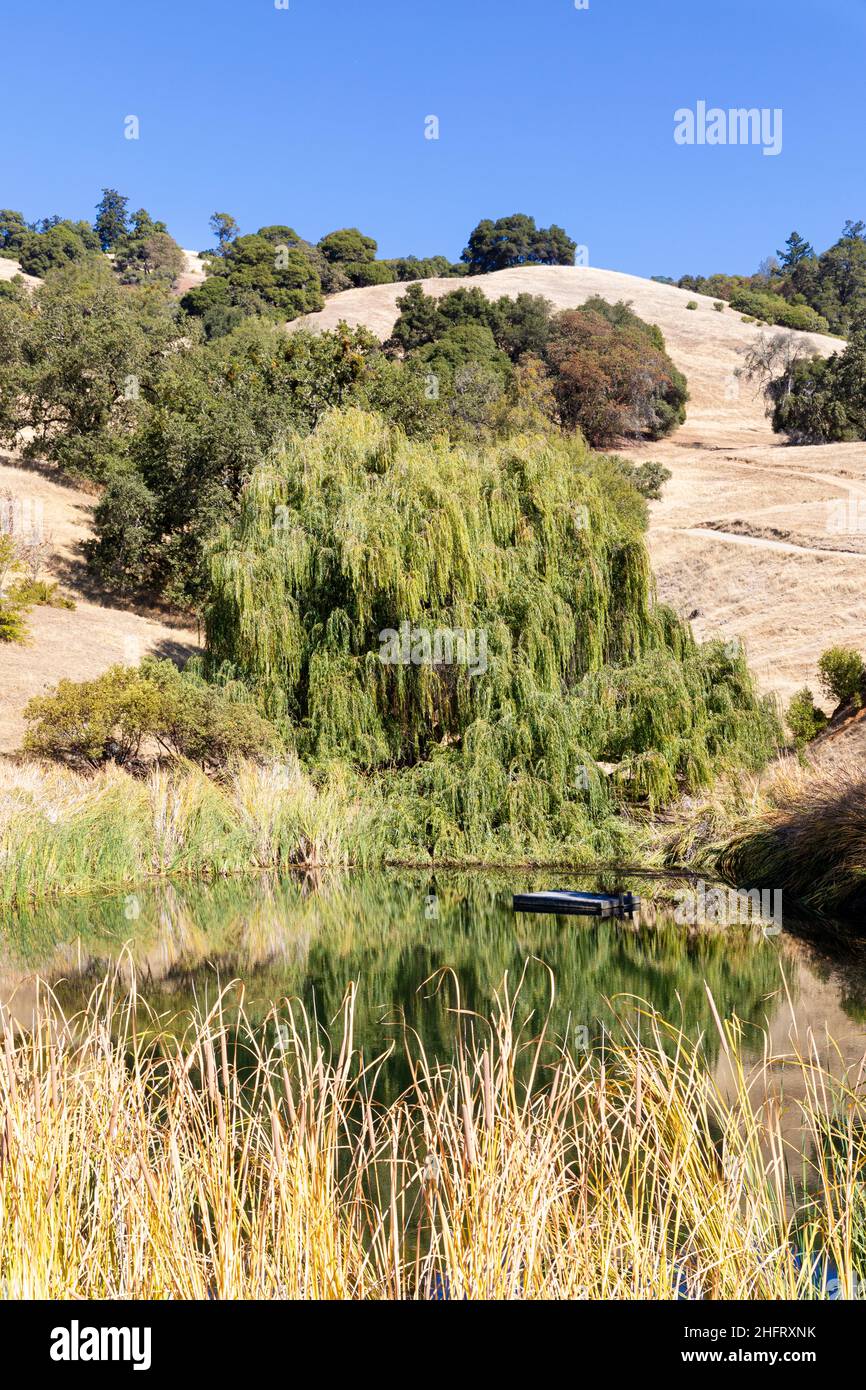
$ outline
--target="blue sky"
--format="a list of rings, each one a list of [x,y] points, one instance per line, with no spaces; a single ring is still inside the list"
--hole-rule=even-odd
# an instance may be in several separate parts
[[[796,227],[821,249],[835,239],[847,217],[866,219],[866,0],[590,0],[586,11],[569,0],[295,0],[279,11],[272,0],[3,0],[3,136],[0,146],[0,205],[21,209],[30,219],[52,213],[91,218],[102,186],[114,186],[164,221],[183,246],[209,246],[208,217],[213,210],[231,211],[246,232],[266,223],[287,223],[312,240],[339,226],[356,225],[379,241],[380,255],[445,253],[456,260],[477,220],[520,211],[563,225],[589,252],[590,263],[643,275],[751,271]],[[711,106],[783,109],[783,153],[772,159],[753,147],[680,147],[673,140],[674,112],[703,100]],[[124,116],[140,119],[139,140],[124,139]],[[425,116],[439,117],[439,140],[424,139]]]

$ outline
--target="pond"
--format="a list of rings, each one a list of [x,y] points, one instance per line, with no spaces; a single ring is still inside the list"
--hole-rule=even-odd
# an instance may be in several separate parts
[[[67,1014],[81,1008],[108,967],[117,966],[125,980],[134,971],[140,997],[179,1033],[193,1010],[210,1007],[224,986],[242,980],[244,1013],[268,1043],[277,1032],[271,1006],[287,999],[300,1001],[316,1019],[326,1046],[339,1046],[341,1002],[350,983],[356,988],[354,1044],[368,1062],[394,1045],[381,1070],[382,1100],[397,1095],[410,1082],[403,1032],[433,1058],[451,1058],[459,1007],[463,1030],[482,1029],[499,1001],[510,1000],[525,1037],[537,1036],[546,1019],[551,1042],[568,1041],[572,1047],[600,1047],[626,1016],[634,1027],[643,1001],[702,1045],[723,1089],[726,1073],[709,993],[720,1015],[742,1021],[746,1056],[759,1061],[768,1032],[770,1053],[779,1060],[796,1048],[814,1050],[836,1070],[858,1067],[866,1049],[866,954],[854,944],[832,950],[809,941],[809,923],[797,935],[767,933],[759,927],[693,928],[680,924],[664,901],[678,885],[627,875],[621,885],[643,896],[641,914],[634,922],[513,914],[512,892],[550,887],[600,888],[598,879],[550,874],[380,872],[159,884],[118,896],[53,903],[0,919],[0,1002],[20,1027],[32,1020],[39,978],[49,982]]]

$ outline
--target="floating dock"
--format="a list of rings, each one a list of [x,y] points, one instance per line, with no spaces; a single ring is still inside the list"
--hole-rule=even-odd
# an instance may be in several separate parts
[[[600,894],[565,890],[567,891],[547,891],[512,895],[514,912],[591,916],[620,919],[632,916],[640,909],[641,898],[631,893]]]

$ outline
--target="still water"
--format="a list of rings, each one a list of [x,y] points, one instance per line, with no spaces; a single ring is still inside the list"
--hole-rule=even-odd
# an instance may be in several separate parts
[[[83,1006],[108,967],[118,964],[124,981],[134,971],[139,995],[180,1033],[192,1010],[209,1008],[224,985],[242,981],[244,1010],[254,1028],[276,1030],[271,1006],[290,999],[302,1002],[318,1023],[325,1046],[339,1046],[341,1002],[349,985],[356,988],[354,1043],[368,1062],[393,1046],[382,1070],[382,1099],[398,1094],[409,1083],[404,1034],[431,1057],[451,1058],[460,1007],[463,1030],[479,1029],[507,993],[526,1037],[536,1036],[546,1019],[549,1038],[596,1048],[626,1015],[634,1026],[642,1000],[702,1044],[724,1087],[724,1065],[708,992],[722,1017],[736,1016],[743,1025],[747,1055],[758,1061],[766,1051],[779,1060],[796,1048],[813,1050],[835,1070],[857,1071],[866,1050],[866,951],[856,943],[828,948],[809,927],[769,937],[756,926],[693,929],[676,923],[672,909],[647,900],[683,886],[629,878],[622,886],[644,896],[644,907],[635,922],[513,914],[512,892],[548,887],[600,888],[597,880],[547,875],[384,873],[157,885],[121,896],[56,903],[0,919],[0,1004],[18,1027],[30,1025],[40,979],[49,982],[67,1014]]]

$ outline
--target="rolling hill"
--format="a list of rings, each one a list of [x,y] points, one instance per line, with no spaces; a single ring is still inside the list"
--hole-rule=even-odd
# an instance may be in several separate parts
[[[698,637],[742,638],[762,688],[787,698],[809,680],[814,688],[816,659],[831,642],[851,643],[866,652],[866,620],[861,597],[866,571],[866,444],[787,448],[771,431],[760,399],[733,375],[761,330],[730,310],[716,312],[710,299],[629,275],[592,268],[534,267],[502,271],[472,280],[491,298],[523,292],[545,295],[558,308],[575,307],[593,295],[628,300],[642,317],[661,326],[672,359],[687,374],[691,396],[687,422],[673,437],[655,445],[624,448],[631,456],[658,459],[673,471],[661,502],[653,504],[649,540],[660,596],[692,621]],[[0,753],[20,745],[25,701],[63,677],[86,679],[134,653],[186,654],[196,646],[196,635],[180,617],[123,609],[91,585],[81,559],[81,543],[89,534],[94,497],[60,482],[49,470],[0,458],[0,491],[40,501],[54,548],[49,568],[78,603],[76,610],[37,608],[30,614],[31,642],[27,647],[4,646],[0,654]],[[322,311],[289,325],[326,329],[342,321],[365,325],[381,339],[389,337],[405,285],[395,284],[352,290],[332,297]],[[189,253],[183,288],[200,281],[204,270],[194,253]],[[443,296],[462,282],[441,279],[422,282],[426,292]],[[840,345],[838,339],[801,335],[825,354]],[[17,263],[0,258],[0,277],[9,279]],[[849,528],[837,529],[840,502]]]
[[[642,318],[662,328],[670,356],[689,379],[688,421],[671,438],[652,445],[623,448],[621,452],[662,461],[673,473],[660,502],[653,504],[649,541],[660,596],[691,620],[698,636],[742,640],[763,689],[787,698],[809,680],[815,687],[815,663],[822,650],[835,641],[866,649],[866,613],[861,599],[866,572],[866,443],[793,449],[772,433],[760,396],[734,375],[746,352],[763,330],[729,308],[717,313],[711,299],[671,286],[617,272],[585,267],[524,267],[473,278],[471,283],[492,298],[524,292],[546,296],[559,310],[578,306],[594,295],[628,301]],[[383,340],[390,335],[405,284],[349,290],[331,298],[322,311],[291,324],[327,329],[342,321],[365,326]],[[824,355],[840,347],[840,340],[811,333],[798,335]],[[426,293],[440,297],[467,281],[440,279],[422,282]],[[839,529],[840,506],[846,529]]]

